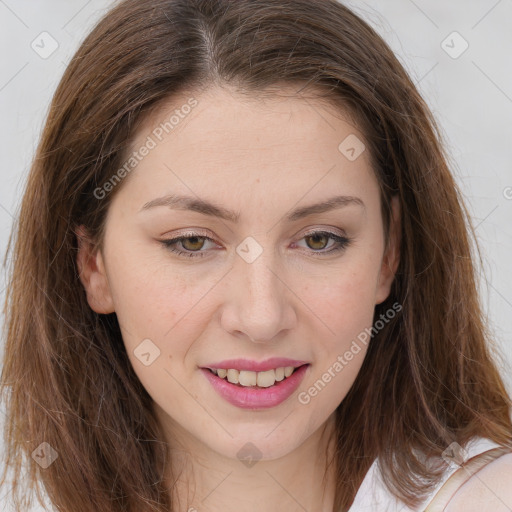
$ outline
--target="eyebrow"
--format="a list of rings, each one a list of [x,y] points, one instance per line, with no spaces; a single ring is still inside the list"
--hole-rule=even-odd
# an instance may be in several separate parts
[[[216,217],[236,223],[239,221],[240,216],[239,212],[232,211],[208,201],[196,197],[173,194],[154,199],[144,204],[140,210],[140,212],[156,207],[163,206],[173,209],[182,210],[190,210],[205,215]],[[352,205],[357,205],[365,209],[365,204],[360,198],[351,196],[334,196],[324,201],[298,208],[290,212],[286,217],[287,221],[292,222],[301,219],[310,215],[322,213]]]

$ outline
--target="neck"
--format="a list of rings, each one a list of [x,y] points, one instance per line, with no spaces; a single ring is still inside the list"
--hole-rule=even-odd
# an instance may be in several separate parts
[[[321,512],[332,512],[334,505],[335,484],[334,477],[335,466],[332,460],[334,441],[334,412],[324,424],[291,452],[279,458],[268,460],[255,456],[253,460],[243,460],[226,457],[214,451],[196,439],[188,439],[173,432],[173,436],[169,435],[170,454],[171,458],[170,471],[167,480],[173,500],[174,509],[189,512],[254,512],[264,510],[268,512],[315,510]],[[246,449],[250,454],[255,445],[247,443]]]

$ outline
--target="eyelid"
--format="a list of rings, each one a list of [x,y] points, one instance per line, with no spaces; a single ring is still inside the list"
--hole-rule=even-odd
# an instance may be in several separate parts
[[[300,235],[300,240],[304,237],[309,236],[314,234],[323,233],[336,235],[341,237],[348,238],[348,236],[343,229],[330,227],[328,228],[314,227],[309,229]],[[181,238],[196,237],[205,238],[215,242],[215,239],[210,236],[209,232],[201,228],[189,228],[189,230],[184,232],[179,233],[172,239]]]
[[[303,233],[300,238],[302,239],[304,237],[319,233],[322,233],[335,235],[341,237],[348,238],[347,234],[342,230],[338,228],[327,228],[315,227],[317,228],[312,228],[309,230]]]
[[[331,247],[329,250],[321,250],[317,251],[310,249],[304,249],[314,257],[321,257],[341,252],[351,244],[352,239],[346,236],[344,231],[337,228],[311,228],[300,236],[298,240],[300,241],[309,236],[318,235],[323,235],[328,237],[330,241],[334,241],[334,248]],[[215,239],[205,234],[203,230],[199,228],[197,230],[184,232],[172,238],[161,240],[160,241],[167,250],[176,254],[180,257],[184,256],[191,257],[206,257],[210,251],[206,250],[191,251],[178,249],[174,247],[185,239],[192,238],[200,238],[211,242],[216,243]]]

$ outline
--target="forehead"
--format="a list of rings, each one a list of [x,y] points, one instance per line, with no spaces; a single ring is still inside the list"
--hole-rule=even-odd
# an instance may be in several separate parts
[[[298,87],[288,87],[256,95],[240,92],[230,87],[214,87],[206,90],[178,94],[160,104],[145,120],[134,136],[130,149],[135,152],[151,139],[155,145],[139,164],[131,179],[135,181],[170,177],[170,170],[174,171],[174,179],[180,175],[196,187],[200,182],[202,190],[215,190],[236,187],[239,191],[242,181],[253,184],[262,183],[295,193],[311,188],[317,181],[321,187],[329,189],[340,184],[345,188],[359,188],[376,185],[363,135],[349,114],[325,100],[310,94],[297,93]],[[344,193],[356,191],[339,190]]]

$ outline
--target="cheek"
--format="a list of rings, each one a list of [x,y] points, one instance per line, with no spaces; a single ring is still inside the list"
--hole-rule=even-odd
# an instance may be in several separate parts
[[[367,254],[380,254],[376,251],[361,252],[353,254],[341,262],[338,270],[330,274],[328,279],[319,281],[309,281],[306,286],[305,297],[308,297],[308,302],[330,328],[336,340],[345,339],[347,334],[357,335],[359,331],[372,324],[373,318],[377,285],[380,265],[380,261],[375,257]]]
[[[332,285],[327,289],[319,290],[315,297],[310,299],[310,304],[314,305],[312,308],[325,326],[327,335],[323,337],[324,341],[324,350],[332,357],[334,352],[341,353],[348,349],[352,341],[356,339],[364,330],[372,325],[375,305],[374,301],[375,293],[374,284],[363,278],[340,280],[336,285]]]
[[[337,280],[322,289],[318,288],[315,295],[310,299],[312,308],[321,320],[321,331],[327,334],[316,336],[314,342],[314,356],[315,364],[311,375],[298,397],[300,403],[313,408],[312,416],[318,419],[333,411],[342,402],[356,379],[364,360],[370,340],[371,327],[373,322],[375,289],[374,277],[367,278],[368,273],[347,271],[339,274]],[[314,289],[310,284],[309,289]]]
[[[115,282],[115,307],[126,351],[132,366],[138,378],[148,393],[153,397],[170,403],[174,401],[173,396],[182,389],[178,383],[187,379],[187,370],[184,366],[184,361],[190,358],[194,343],[203,329],[200,299],[206,291],[201,288],[189,286],[181,276],[163,276],[161,272],[152,272],[146,268],[134,268],[129,280],[119,273],[112,277]]]
[[[113,260],[108,273],[109,285],[113,298],[116,314],[123,332],[123,336],[127,349],[133,349],[145,339],[149,337],[163,351],[172,349],[173,339],[178,348],[183,347],[183,343],[177,343],[178,337],[174,334],[191,325],[187,318],[195,313],[195,306],[200,301],[202,289],[189,285],[186,276],[175,271],[169,272],[160,262],[152,261],[143,255],[137,255],[136,251],[127,251],[128,256],[118,256]]]
[[[317,413],[334,410],[344,398],[353,384],[363,363],[371,337],[371,331],[374,315],[376,286],[380,265],[378,248],[360,247],[341,261],[337,271],[331,273],[330,278],[320,285],[319,281],[309,280],[307,287],[310,307],[321,320],[315,332],[326,333],[315,337],[314,351],[315,369],[306,385],[304,393],[299,398],[303,404],[310,403]]]

